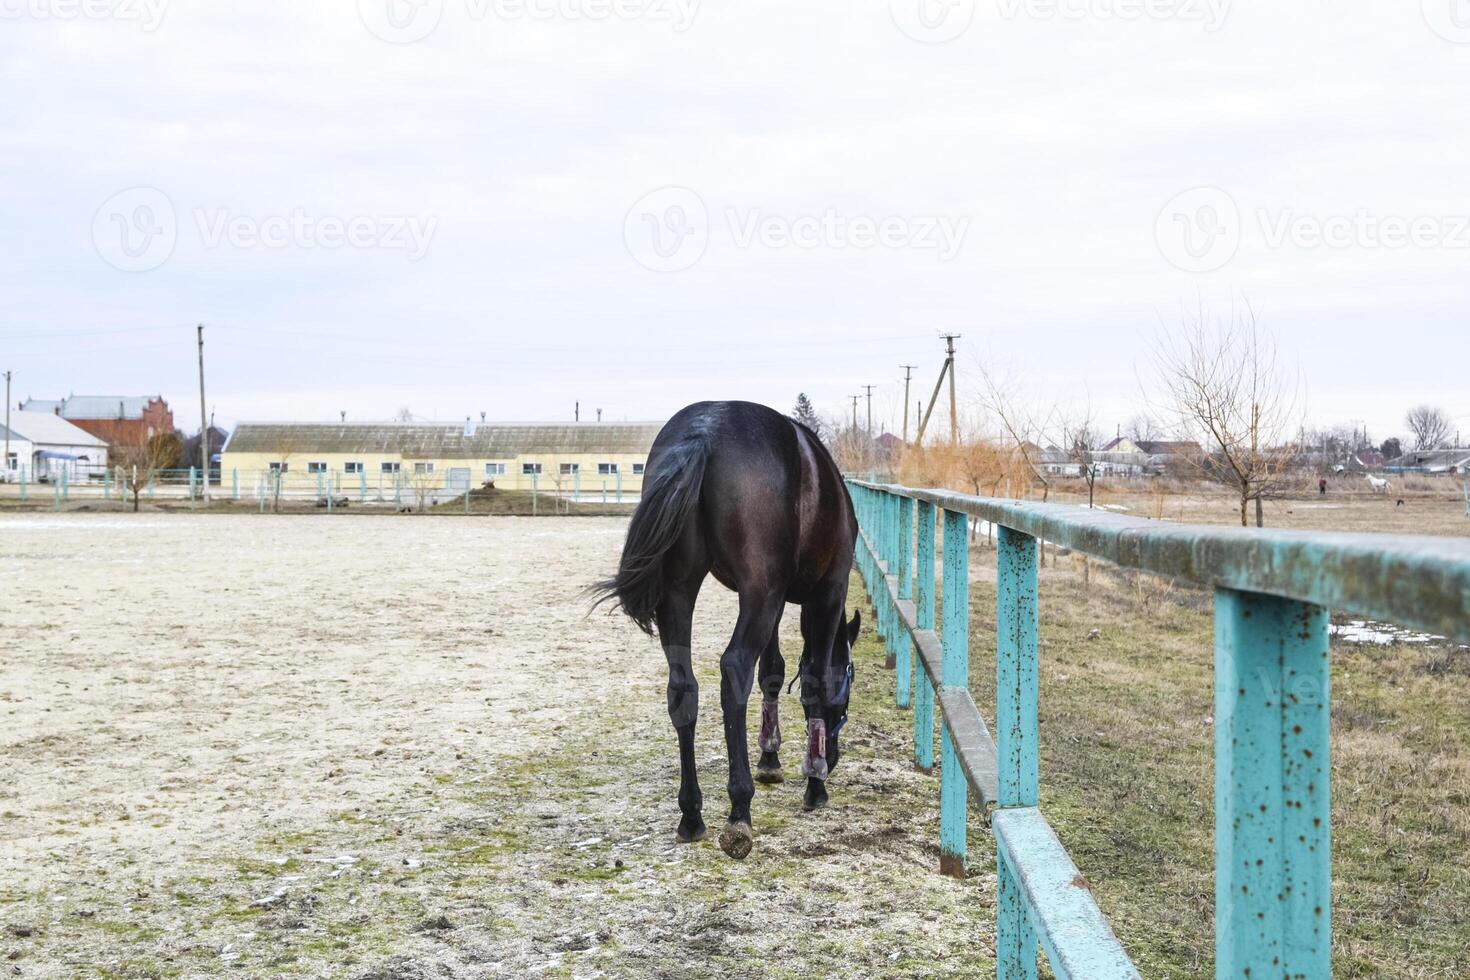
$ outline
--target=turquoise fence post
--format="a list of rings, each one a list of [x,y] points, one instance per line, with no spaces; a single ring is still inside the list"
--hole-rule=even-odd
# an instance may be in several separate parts
[[[1328,610],[1299,601],[1221,588],[1216,591],[1215,719],[1216,787],[1216,977],[1287,976],[1321,980],[1331,977],[1330,708]]]
[[[900,601],[913,599],[913,523],[914,501],[906,497],[898,497],[897,552],[896,559],[898,583],[898,597]],[[896,702],[899,708],[910,708],[914,652],[915,648],[911,637],[900,627],[897,638],[896,683]]]
[[[401,492],[402,486],[401,475],[401,471],[395,470],[393,475],[394,479],[394,501],[396,510],[401,508]]]
[[[539,491],[538,487],[539,483],[538,474],[534,472],[531,475],[532,487],[533,509],[533,516],[538,516],[539,512]]]
[[[63,502],[69,502],[69,472],[65,466],[62,467],[60,478],[60,482],[61,494]]]
[[[573,503],[580,503],[580,465],[573,472]]]
[[[919,630],[932,630],[935,625],[936,612],[935,579],[935,506],[931,503],[920,500],[917,504],[917,580],[916,625]],[[934,752],[934,690],[927,672],[922,665],[916,665],[916,691],[914,710],[915,767],[924,772],[932,772]]]
[[[616,493],[616,502],[621,505],[623,501],[621,471],[619,468],[615,473]]]
[[[884,564],[880,592],[885,611],[885,669],[896,670],[897,662],[896,655],[899,629],[893,595],[889,587],[889,577],[896,578],[897,495],[886,490],[883,495],[883,518],[880,536],[880,547]]]
[[[968,627],[968,564],[967,519],[963,513],[944,510],[943,559],[942,647],[943,655],[942,685],[944,689],[956,688],[967,689],[969,672]],[[953,877],[964,878],[967,844],[968,783],[959,762],[948,723],[941,726],[940,872]]]
[[[112,477],[111,470],[108,469],[103,471],[103,478],[104,500],[109,502],[112,498]]]
[[[197,473],[196,468],[191,466],[189,469],[189,497],[191,501],[194,500],[197,494]]]
[[[263,514],[265,509],[265,485],[263,476],[258,476],[257,485],[258,512]]]
[[[608,502],[607,483],[605,479],[601,481],[601,494],[602,502],[605,506]]]
[[[238,502],[240,499],[240,489],[238,468],[232,468],[232,499]]]
[[[28,498],[28,466],[20,466],[20,499],[25,502]]]
[[[368,486],[365,469],[359,469],[359,503],[365,503],[368,491]]]
[[[1038,543],[1035,537],[1004,527],[997,528],[997,687],[996,712],[999,807],[1035,807],[1039,800],[1038,663]],[[1037,975],[1037,941],[1015,869],[1010,867],[998,848],[997,857],[997,980],[1033,980]]]
[[[316,475],[317,493],[318,498],[322,497],[325,494],[323,477],[323,473],[319,471]]]
[[[57,511],[61,510],[61,484],[59,478],[53,478],[53,499],[54,497],[53,509]]]

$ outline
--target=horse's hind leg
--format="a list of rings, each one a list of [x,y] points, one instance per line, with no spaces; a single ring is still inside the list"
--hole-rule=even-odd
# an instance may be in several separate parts
[[[678,800],[682,816],[677,832],[677,839],[685,843],[703,839],[706,830],[702,815],[702,794],[698,782],[694,740],[698,711],[699,688],[692,666],[692,617],[699,584],[667,590],[657,612],[657,625],[669,668],[667,691],[668,713],[678,735],[680,763],[680,784]]]
[[[761,753],[754,778],[758,782],[768,784],[783,783],[784,777],[778,755],[782,739],[779,721],[779,699],[785,680],[785,665],[779,649],[779,621],[759,661],[759,685],[762,696],[758,743]]]
[[[747,735],[747,705],[753,685],[753,676],[757,658],[766,649],[782,613],[784,590],[767,592],[741,592],[740,612],[732,639],[721,659],[721,700],[729,767],[728,790],[732,809],[720,838],[721,847],[729,856],[741,859],[748,854],[754,841],[751,827],[750,804],[754,791],[748,756]]]

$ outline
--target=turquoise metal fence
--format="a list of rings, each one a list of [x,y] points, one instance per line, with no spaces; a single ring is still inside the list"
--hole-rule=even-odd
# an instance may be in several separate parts
[[[1216,977],[1321,979],[1331,977],[1330,711],[1328,611],[1335,607],[1470,643],[1470,541],[1444,538],[1269,531],[1170,524],[1061,505],[998,500],[849,480],[860,524],[857,565],[875,606],[877,629],[897,670],[896,696],[902,707],[913,690],[915,765],[926,772],[933,764],[934,706],[941,710],[940,867],[946,874],[964,874],[969,792],[986,808],[997,847],[997,975],[1004,980],[1034,979],[1040,947],[1057,977],[1102,980],[1138,976],[1080,873],[1039,809],[1039,541],[1048,540],[1123,567],[1191,581],[1215,589]],[[990,521],[997,529],[996,691],[994,739],[969,692],[969,520]],[[943,568],[941,624],[936,633],[936,557]],[[937,551],[936,516],[942,512],[942,550]]]

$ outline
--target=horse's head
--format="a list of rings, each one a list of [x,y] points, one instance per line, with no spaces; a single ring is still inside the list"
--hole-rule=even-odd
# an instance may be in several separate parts
[[[855,674],[852,650],[860,633],[861,625],[860,613],[856,609],[850,622],[840,623],[831,657],[831,672],[823,693],[823,715],[826,722],[829,745],[829,764],[835,768],[838,755],[837,738],[847,720],[849,703]]]

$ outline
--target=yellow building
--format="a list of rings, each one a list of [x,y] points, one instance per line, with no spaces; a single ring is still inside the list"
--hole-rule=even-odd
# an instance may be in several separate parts
[[[648,452],[663,423],[514,423],[510,424],[245,422],[236,426],[222,452],[220,478],[225,489],[235,486],[245,495],[280,479],[284,492],[324,491],[354,495],[367,493],[379,500],[406,492],[432,492],[437,498],[492,484],[497,488],[594,497],[606,493],[639,496]]]

